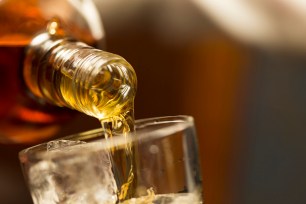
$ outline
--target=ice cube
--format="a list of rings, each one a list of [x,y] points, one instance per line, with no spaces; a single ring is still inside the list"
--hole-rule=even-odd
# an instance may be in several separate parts
[[[87,144],[79,141],[72,141],[61,140],[48,143],[48,152],[43,156],[42,160],[37,163],[30,168],[29,177],[29,182],[33,198],[35,204],[45,203],[49,204],[62,203],[107,203],[111,204],[116,203],[117,198],[116,194],[118,190],[112,169],[110,154],[107,150],[91,150],[91,148],[86,148]],[[67,148],[71,150],[66,152]],[[77,151],[71,151],[76,148]]]
[[[53,140],[55,141],[51,141],[47,143],[47,151],[50,151],[58,149],[62,149],[66,147],[82,144],[83,144],[87,143],[83,141],[63,140]]]

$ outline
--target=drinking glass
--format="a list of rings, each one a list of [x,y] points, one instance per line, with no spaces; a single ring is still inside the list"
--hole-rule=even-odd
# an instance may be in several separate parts
[[[189,116],[169,116],[164,117],[136,120],[135,124],[136,130],[126,135],[116,135],[107,138],[102,129],[97,129],[86,132],[65,137],[31,147],[20,152],[19,157],[26,182],[28,186],[33,200],[34,204],[77,203],[101,203],[111,204],[115,203],[136,204],[158,203],[163,204],[202,203],[202,182],[201,178],[196,135],[193,118]]]

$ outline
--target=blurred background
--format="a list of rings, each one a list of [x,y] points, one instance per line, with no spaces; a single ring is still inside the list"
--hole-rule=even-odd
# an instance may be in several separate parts
[[[202,170],[205,204],[306,203],[306,146],[306,78],[305,59],[306,3],[300,0],[284,1],[286,0],[256,1],[230,0],[226,1],[216,0],[207,1],[201,0],[178,1],[172,0],[131,0],[127,3],[123,0],[95,0],[102,19],[105,32],[106,50],[121,55],[135,67],[138,78],[138,88],[135,107],[136,119],[157,116],[186,114],[195,117],[197,129]],[[22,145],[0,145],[0,194],[1,204],[32,203],[24,183],[17,156],[18,152],[28,146]],[[100,126],[95,119],[80,115],[70,124],[65,126],[59,137]]]

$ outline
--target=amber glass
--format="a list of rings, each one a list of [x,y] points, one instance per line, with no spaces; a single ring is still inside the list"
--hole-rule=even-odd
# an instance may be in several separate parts
[[[93,4],[87,2],[85,6],[83,1],[53,0],[2,0],[0,3],[0,87],[0,143],[24,143],[33,142],[51,137],[60,130],[60,124],[70,119],[72,112],[64,108],[55,107],[35,98],[26,87],[22,76],[22,72],[25,49],[34,36],[46,30],[47,23],[54,17],[59,18],[63,23],[67,32],[71,36],[76,39],[88,43],[86,44],[94,45],[102,40],[103,36],[102,24],[98,17],[97,12]],[[90,19],[85,13],[90,13]]]

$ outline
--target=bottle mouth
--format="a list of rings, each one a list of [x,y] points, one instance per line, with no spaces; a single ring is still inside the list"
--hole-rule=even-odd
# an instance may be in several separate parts
[[[119,56],[99,50],[91,50],[91,54],[84,57],[79,61],[71,82],[72,84],[73,96],[75,99],[76,104],[73,104],[73,108],[99,119],[122,114],[122,112],[131,111],[128,109],[133,109],[133,103],[136,93],[137,81],[135,72],[129,63]]]

